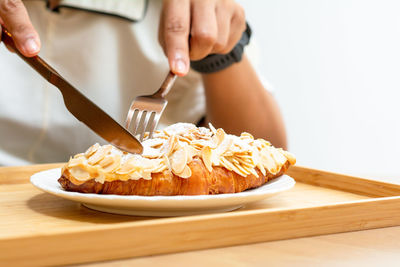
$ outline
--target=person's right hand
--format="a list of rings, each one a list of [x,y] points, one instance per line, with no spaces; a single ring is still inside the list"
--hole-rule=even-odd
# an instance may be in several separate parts
[[[27,57],[31,57],[36,55],[39,53],[41,45],[39,37],[31,22],[26,9],[21,0],[0,0],[0,32],[3,24],[12,35],[16,46],[21,53]]]

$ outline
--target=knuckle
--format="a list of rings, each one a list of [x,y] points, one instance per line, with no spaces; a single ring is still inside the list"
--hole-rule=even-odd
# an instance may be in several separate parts
[[[232,51],[233,47],[225,47],[219,52],[222,54],[227,54]]]
[[[15,34],[26,33],[30,31],[30,27],[28,25],[19,23],[15,25],[12,28],[13,33]]]
[[[0,2],[0,10],[1,10],[5,13],[13,13],[20,8],[20,7],[22,3],[20,0],[4,0]]]
[[[226,47],[226,43],[221,41],[217,41],[214,46],[214,51],[218,52],[222,52],[225,51]]]
[[[193,36],[192,36],[195,40],[203,45],[213,46],[216,42],[216,36],[210,32],[205,30],[201,30],[193,34]]]
[[[237,7],[234,13],[234,18],[237,22],[238,23],[242,25],[245,25],[246,20],[245,19],[245,12],[243,7],[239,5],[237,5]]]
[[[194,51],[190,51],[190,54],[189,55],[191,60],[200,60],[207,56],[208,55],[203,53],[201,54]]]
[[[173,19],[169,21],[165,24],[165,30],[170,33],[182,33],[182,34],[187,32],[187,27],[184,22],[180,19]]]
[[[244,8],[240,5],[237,5],[237,12],[238,16],[242,18],[243,20],[245,17],[245,12]]]

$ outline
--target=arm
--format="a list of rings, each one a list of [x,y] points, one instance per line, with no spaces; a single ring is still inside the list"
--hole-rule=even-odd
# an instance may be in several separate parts
[[[252,134],[256,137],[263,138],[270,141],[274,146],[286,149],[287,145],[285,129],[283,121],[276,102],[273,97],[263,86],[247,58],[244,56],[241,62],[235,64],[221,71],[214,73],[202,75],[205,90],[207,105],[207,114],[206,121],[212,122],[216,127],[220,127],[231,133],[236,134],[246,131]]]
[[[246,27],[244,9],[232,0],[164,0],[159,29],[159,41],[168,59],[171,70],[179,76],[185,76],[189,70],[190,60],[199,60],[210,54],[225,54],[231,51],[241,37]],[[208,74],[203,74],[203,80],[207,102],[207,120],[229,132],[238,134],[243,131],[248,131],[257,137],[261,137],[271,141],[274,146],[286,148],[286,136],[283,121],[276,103],[273,98],[261,83],[248,60],[244,56],[242,61],[216,73]]]

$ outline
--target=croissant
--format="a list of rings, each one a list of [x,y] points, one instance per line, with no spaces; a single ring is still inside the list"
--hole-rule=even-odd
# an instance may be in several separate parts
[[[156,131],[153,138],[145,140],[143,144],[144,150],[142,155],[129,154],[109,145],[102,146],[95,144],[84,153],[75,155],[62,169],[62,174],[58,181],[65,190],[86,193],[151,196],[160,195],[168,196],[177,195],[202,195],[244,192],[244,190],[258,187],[270,180],[280,176],[292,165],[297,161],[291,153],[274,147],[270,143],[262,139],[254,139],[249,133],[242,133],[240,137],[227,134],[221,129],[216,129],[210,124],[210,129],[186,123],[179,123],[170,126],[161,131]]]

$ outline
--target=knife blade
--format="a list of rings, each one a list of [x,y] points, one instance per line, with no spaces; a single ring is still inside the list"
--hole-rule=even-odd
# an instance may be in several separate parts
[[[118,148],[131,153],[142,153],[143,148],[140,142],[127,130],[91,101],[69,83],[54,69],[41,58],[38,56],[30,57],[26,57],[19,52],[15,45],[11,35],[3,26],[2,28],[1,41],[12,48],[19,56],[42,76],[61,91],[65,105],[70,112],[79,120],[104,139]]]

